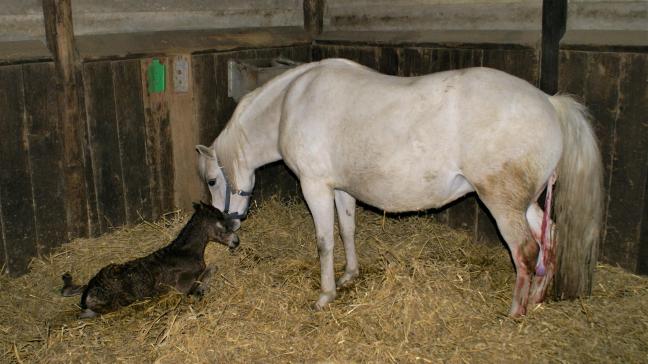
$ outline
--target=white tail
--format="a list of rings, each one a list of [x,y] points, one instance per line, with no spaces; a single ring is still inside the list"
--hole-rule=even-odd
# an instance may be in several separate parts
[[[549,98],[559,116],[563,137],[563,153],[557,169],[557,182],[555,206],[558,234],[557,270],[554,280],[554,291],[559,298],[573,298],[591,294],[592,278],[598,255],[598,246],[602,230],[603,198],[602,176],[603,168],[596,137],[589,121],[589,114],[586,108],[569,96],[557,95]]]

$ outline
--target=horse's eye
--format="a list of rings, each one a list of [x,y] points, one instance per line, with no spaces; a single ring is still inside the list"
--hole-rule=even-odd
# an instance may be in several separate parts
[[[214,179],[210,180],[208,182],[209,187],[210,186],[215,186],[216,184],[216,180]]]

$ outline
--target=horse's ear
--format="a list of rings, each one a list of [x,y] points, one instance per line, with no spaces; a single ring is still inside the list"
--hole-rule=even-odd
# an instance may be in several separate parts
[[[202,145],[196,145],[196,151],[201,155],[207,158],[214,159],[216,158],[215,152],[212,148]]]

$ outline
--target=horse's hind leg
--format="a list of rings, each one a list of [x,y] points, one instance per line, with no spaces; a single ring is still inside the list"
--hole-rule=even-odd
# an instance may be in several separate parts
[[[533,279],[529,297],[529,304],[533,305],[544,301],[547,289],[552,279],[555,272],[555,265],[556,261],[555,254],[555,249],[556,243],[555,238],[554,225],[548,217],[544,236],[542,230],[544,214],[542,210],[537,203],[533,203],[529,208],[527,212],[527,217],[533,238],[540,247],[541,254],[538,259],[538,265],[542,264],[542,273],[538,268]]]
[[[359,274],[359,268],[354,239],[355,229],[355,205],[356,201],[354,197],[343,191],[335,190],[335,203],[337,212],[340,231],[340,235],[344,245],[345,255],[346,260],[344,273],[337,282],[338,287],[349,285]]]
[[[496,220],[499,231],[505,240],[509,248],[516,270],[516,280],[513,292],[513,296],[512,305],[510,311],[510,316],[514,317],[518,317],[526,314],[526,310],[531,282],[531,278],[534,272],[539,249],[537,244],[532,237],[527,222],[524,209],[519,208],[482,198],[482,200]],[[515,204],[519,206],[527,204]]]
[[[317,244],[320,261],[321,290],[319,298],[315,304],[315,308],[319,310],[335,299],[336,295],[336,285],[334,275],[334,264],[333,253],[334,241],[333,237],[334,211],[334,197],[333,190],[324,183],[318,180],[308,180],[302,177],[301,182],[302,192],[310,210],[314,221],[317,239]]]

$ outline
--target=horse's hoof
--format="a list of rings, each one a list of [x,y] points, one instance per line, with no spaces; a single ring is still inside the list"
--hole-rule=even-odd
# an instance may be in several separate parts
[[[319,298],[314,305],[314,309],[318,311],[323,309],[323,308],[334,300],[336,296],[336,292],[328,292],[324,293],[321,293],[319,297]]]
[[[360,274],[357,271],[353,272],[345,272],[339,279],[336,284],[338,288],[346,288],[352,285],[355,280],[359,275]]]

